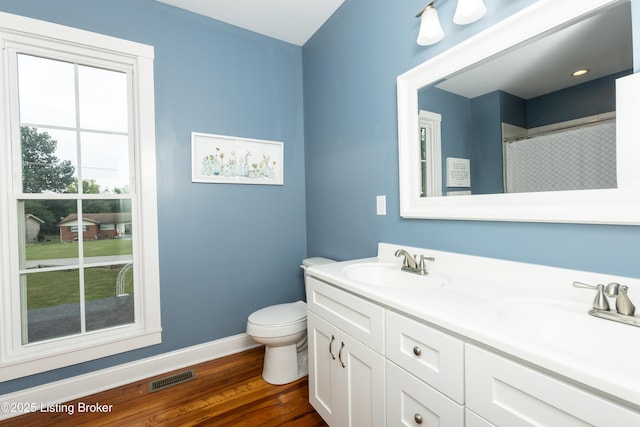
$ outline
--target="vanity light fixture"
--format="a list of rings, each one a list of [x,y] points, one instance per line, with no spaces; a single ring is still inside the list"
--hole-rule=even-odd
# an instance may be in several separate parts
[[[463,25],[472,23],[478,20],[484,16],[486,12],[486,8],[482,0],[458,0],[456,10],[453,19],[454,24]]]
[[[417,42],[420,46],[426,46],[434,44],[440,41],[444,36],[444,32],[440,24],[437,12],[434,6],[435,0],[432,1],[415,16],[417,17],[421,17],[421,22]]]
[[[417,42],[419,45],[426,46],[434,44],[440,41],[444,36],[444,32],[440,24],[437,12],[434,6],[436,0],[432,0],[415,16],[421,18],[421,22]],[[472,23],[483,17],[486,12],[486,8],[482,0],[458,0],[456,10],[453,19],[454,24],[463,25]]]
[[[587,69],[581,69],[574,71],[572,74],[573,77],[576,77],[581,76],[586,74],[591,70]]]

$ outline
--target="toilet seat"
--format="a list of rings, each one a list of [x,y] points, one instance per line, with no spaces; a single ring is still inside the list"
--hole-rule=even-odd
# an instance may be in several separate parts
[[[261,309],[253,313],[248,317],[247,328],[247,334],[251,336],[260,337],[274,337],[292,335],[300,332],[306,329],[306,319],[307,315],[306,308],[306,304],[302,301],[298,301],[293,303],[288,303],[271,306]]]

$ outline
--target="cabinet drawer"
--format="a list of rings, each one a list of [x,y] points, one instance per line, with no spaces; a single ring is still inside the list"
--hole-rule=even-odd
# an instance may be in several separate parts
[[[330,322],[350,335],[379,353],[384,355],[384,312],[383,308],[311,277],[306,276],[307,308]]]
[[[394,312],[387,311],[386,318],[386,345],[387,357],[406,370],[460,404],[464,404],[464,342],[423,324],[400,315]]]
[[[445,396],[388,360],[386,364],[387,382],[387,426],[441,426],[460,427],[464,426],[464,407]]]
[[[574,426],[640,426],[640,413],[596,394],[581,389],[569,383],[478,347],[466,344],[466,397],[467,407],[489,421],[500,426],[531,426],[536,425],[569,427]]]

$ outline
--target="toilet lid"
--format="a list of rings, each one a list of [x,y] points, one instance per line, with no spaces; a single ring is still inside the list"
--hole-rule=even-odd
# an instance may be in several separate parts
[[[251,314],[248,319],[249,322],[258,325],[280,325],[298,322],[306,318],[307,314],[306,309],[306,304],[302,301],[298,301],[293,303],[289,303],[270,306],[259,310]]]

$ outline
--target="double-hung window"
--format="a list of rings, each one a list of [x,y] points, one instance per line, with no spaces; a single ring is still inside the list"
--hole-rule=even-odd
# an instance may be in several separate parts
[[[0,98],[0,381],[19,377],[153,344],[160,342],[160,324],[155,167],[153,72],[153,47],[9,14],[0,14],[0,40],[2,51]]]

